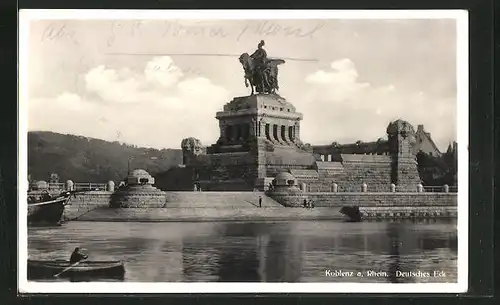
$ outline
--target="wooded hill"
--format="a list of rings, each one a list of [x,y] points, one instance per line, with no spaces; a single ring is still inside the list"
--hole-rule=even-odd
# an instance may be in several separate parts
[[[424,185],[429,186],[442,186],[446,184],[450,186],[457,186],[457,173],[458,161],[455,153],[449,150],[440,156],[432,156],[422,153],[417,154],[418,169],[420,177]]]
[[[58,174],[61,183],[69,179],[75,182],[87,182],[104,183],[110,180],[117,182],[124,179],[127,175],[129,159],[131,170],[139,168],[144,169],[152,175],[169,169],[182,163],[182,151],[178,149],[162,149],[144,148],[124,143],[108,141],[80,136],[41,131],[28,132],[28,173],[31,180],[43,180],[48,181],[52,173]]]

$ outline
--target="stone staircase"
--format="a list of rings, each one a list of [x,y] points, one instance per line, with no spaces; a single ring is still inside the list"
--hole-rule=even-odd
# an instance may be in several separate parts
[[[256,208],[259,204],[259,196],[262,197],[262,207],[270,207],[281,208],[282,206],[277,202],[267,196],[262,192],[215,192],[209,191],[203,192],[184,192],[181,191],[177,192],[166,192],[167,202],[166,207],[169,208]]]

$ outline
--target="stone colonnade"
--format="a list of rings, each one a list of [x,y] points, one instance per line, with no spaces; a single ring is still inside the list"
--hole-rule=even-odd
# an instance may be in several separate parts
[[[273,142],[285,142],[283,143],[295,142],[299,139],[300,129],[298,122],[293,122],[293,124],[277,124],[268,119],[263,118],[257,119],[253,118],[251,122],[246,122],[233,124],[227,123],[223,124],[221,121],[220,132],[220,137],[228,142],[246,140],[251,136],[259,138],[265,138]]]

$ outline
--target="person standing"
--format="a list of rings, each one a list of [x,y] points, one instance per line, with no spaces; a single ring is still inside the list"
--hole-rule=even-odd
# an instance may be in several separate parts
[[[262,205],[262,198],[263,197],[259,196],[259,206],[261,209]]]

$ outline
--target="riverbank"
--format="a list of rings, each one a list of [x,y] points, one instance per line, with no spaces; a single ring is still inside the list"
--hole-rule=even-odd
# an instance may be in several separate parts
[[[344,218],[338,209],[324,208],[307,209],[301,208],[293,208],[293,209],[269,207],[254,208],[162,208],[150,209],[134,208],[122,209],[100,208],[94,210],[74,220],[80,221],[125,222],[200,222],[223,221],[275,221],[298,220],[339,220]]]
[[[102,208],[98,208],[91,211],[74,220],[75,221],[116,222],[211,222],[215,221],[219,222],[228,221],[281,221],[304,220],[346,220],[345,216],[340,213],[340,209],[336,208],[327,208],[321,207],[308,209],[304,208],[285,208],[263,207],[261,208],[159,208],[154,209],[132,208],[122,209]],[[422,219],[426,218],[441,219],[451,219],[456,218],[456,209],[449,208],[436,210],[436,213],[430,213],[428,209],[417,208],[413,208],[385,210],[378,210],[376,213],[369,209],[361,208],[361,212],[364,218],[372,220],[381,219]]]

